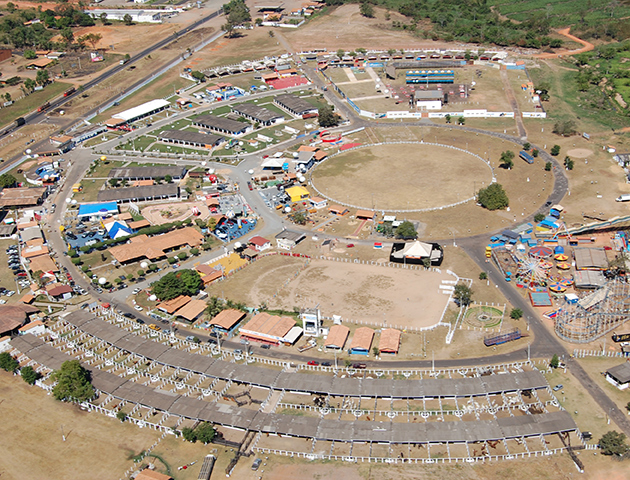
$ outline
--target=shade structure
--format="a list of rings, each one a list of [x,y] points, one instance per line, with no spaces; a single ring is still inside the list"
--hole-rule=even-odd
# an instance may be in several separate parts
[[[543,258],[548,257],[552,255],[552,251],[550,248],[539,246],[537,246],[530,249],[529,254],[536,257]]]
[[[554,257],[556,261],[559,261],[564,262],[568,260],[568,256],[567,255],[562,253],[563,254],[556,254]]]
[[[573,279],[564,277],[557,282],[567,287],[571,286],[573,283]]]
[[[561,262],[557,264],[556,267],[561,270],[568,270],[572,267],[571,266],[569,263],[565,262]]]
[[[550,262],[546,261],[541,261],[540,263],[540,267],[544,269],[551,269],[553,266],[554,265]]]
[[[549,289],[553,292],[560,293],[566,291],[566,287],[562,284],[560,282],[556,282],[549,285]]]

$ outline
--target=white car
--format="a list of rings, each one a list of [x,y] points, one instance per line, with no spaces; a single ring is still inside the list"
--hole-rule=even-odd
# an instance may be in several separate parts
[[[143,309],[144,308],[138,305],[137,305],[133,308],[138,311],[142,311]]]
[[[135,288],[132,292],[133,295],[136,295],[143,289],[139,288]]]

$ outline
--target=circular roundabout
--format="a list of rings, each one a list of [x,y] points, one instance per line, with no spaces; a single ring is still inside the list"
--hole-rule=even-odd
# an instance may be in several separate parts
[[[311,175],[311,184],[318,193],[332,202],[370,210],[391,211],[426,211],[437,210],[473,200],[475,191],[494,180],[494,172],[488,162],[481,157],[462,149],[448,145],[419,142],[397,142],[384,144],[366,145],[332,155],[314,169]]]

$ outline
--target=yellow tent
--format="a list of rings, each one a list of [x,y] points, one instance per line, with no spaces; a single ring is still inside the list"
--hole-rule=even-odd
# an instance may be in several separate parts
[[[297,202],[301,200],[309,198],[310,194],[308,190],[301,186],[294,186],[286,189],[286,193],[290,196],[291,202]]]

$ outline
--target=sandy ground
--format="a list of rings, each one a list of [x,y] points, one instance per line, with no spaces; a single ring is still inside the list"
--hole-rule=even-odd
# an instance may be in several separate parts
[[[330,10],[329,14],[317,18],[293,32],[283,28],[281,34],[288,40],[295,51],[306,50],[313,48],[326,48],[332,51],[342,48],[349,50],[358,48],[375,49],[403,48],[408,49],[425,47],[438,49],[444,47],[444,43],[421,39],[401,30],[392,30],[390,27],[393,20],[408,24],[410,19],[394,11],[390,11],[391,17],[389,21],[385,20],[385,9],[375,8],[375,18],[369,19],[359,15],[359,4],[347,4]],[[418,28],[424,28],[421,22]]]
[[[74,32],[75,38],[91,33],[102,34],[102,38],[96,45],[96,47],[123,54],[136,52],[141,48],[141,44],[148,45],[155,43],[165,36],[172,34],[174,30],[173,25],[165,24],[138,24],[131,26],[112,25],[102,26],[99,21],[97,25],[83,28]],[[140,44],[139,39],[142,39]]]
[[[185,219],[192,216],[192,207],[195,206],[199,209],[200,215],[195,218],[206,219],[209,215],[209,211],[206,205],[202,202],[189,202],[187,203],[179,203],[175,205],[167,204],[151,206],[144,208],[141,212],[143,217],[149,221],[153,225],[159,225],[167,223],[186,220]],[[162,215],[162,212],[170,212],[170,216],[166,216]]]
[[[480,159],[460,151],[443,147],[415,144],[389,145],[364,148],[340,155],[326,161],[316,169],[313,175],[313,184],[323,193],[338,202],[350,203],[366,208],[406,210],[413,209],[434,208],[455,203],[472,196],[472,192],[464,193],[465,187],[475,180],[480,186],[484,181],[489,184],[492,178],[492,173],[488,166]]]
[[[595,153],[591,150],[583,148],[576,148],[567,151],[567,155],[571,157],[582,158],[586,158],[594,154]]]
[[[420,328],[433,325],[438,322],[449,297],[439,293],[438,288],[443,280],[453,280],[453,277],[443,273],[416,271],[350,263],[340,263],[314,259],[297,277],[295,268],[283,275],[276,271],[264,272],[252,286],[250,295],[256,304],[266,301],[269,308],[319,305],[324,316],[341,315],[344,319],[362,320],[382,324],[385,319],[387,326],[410,327]],[[277,298],[269,294],[269,287],[272,282],[280,289]],[[288,281],[284,288],[281,286]]]

